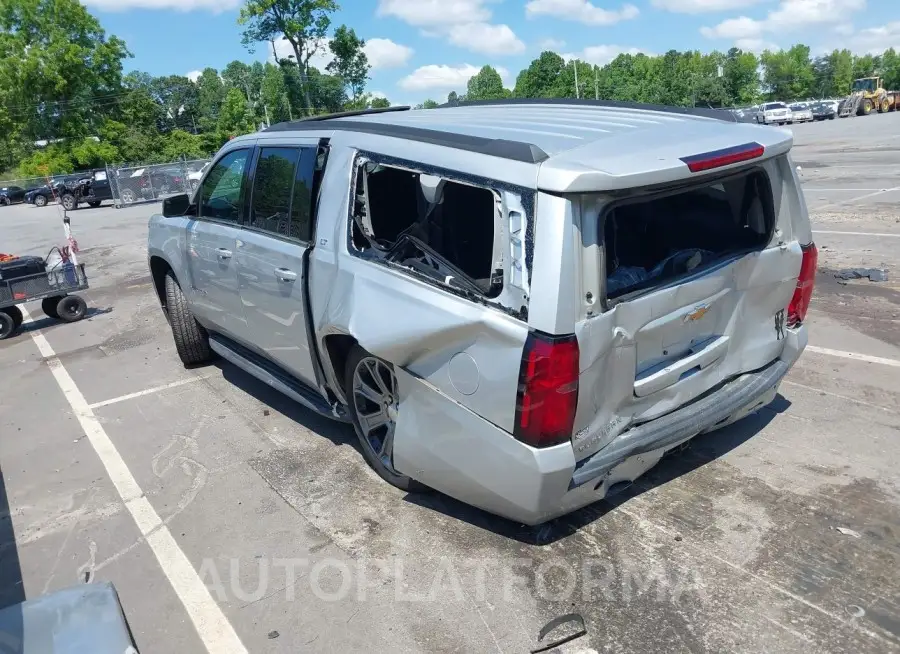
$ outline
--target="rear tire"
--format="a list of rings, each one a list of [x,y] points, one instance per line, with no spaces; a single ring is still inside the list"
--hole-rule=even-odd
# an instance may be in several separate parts
[[[59,319],[59,315],[57,311],[57,307],[62,297],[60,296],[56,296],[43,299],[41,305],[42,310],[46,316],[55,319]]]
[[[38,207],[42,207],[46,206],[48,202],[46,197],[43,195],[36,195],[34,199],[34,204]]]
[[[129,188],[124,188],[121,193],[121,198],[122,202],[126,204],[130,204],[134,202],[138,198],[133,190]]]
[[[187,301],[173,273],[169,272],[166,276],[165,281],[166,308],[178,355],[186,366],[191,366],[209,362],[212,358],[212,352],[209,345],[209,334],[196,320],[188,307]]]
[[[392,365],[374,356],[358,345],[354,345],[348,357],[345,370],[345,392],[352,421],[365,460],[380,477],[395,487],[408,492],[419,492],[428,489],[423,484],[405,475],[398,473],[393,467],[393,440],[396,424],[399,401],[396,378]],[[368,415],[386,421],[367,429],[362,426],[361,415]],[[390,444],[384,446],[386,439]]]
[[[59,319],[65,322],[70,323],[80,321],[85,317],[87,309],[87,305],[84,299],[76,295],[69,295],[60,299],[55,310]]]
[[[14,334],[16,330],[16,326],[13,317],[4,310],[0,311],[0,341],[8,338]]]
[[[18,306],[11,306],[1,310],[5,313],[11,317],[14,321],[15,329],[19,328],[23,322],[24,318],[23,314],[21,310]]]
[[[101,205],[101,201],[88,201],[87,204],[92,208],[96,208],[100,206]]]

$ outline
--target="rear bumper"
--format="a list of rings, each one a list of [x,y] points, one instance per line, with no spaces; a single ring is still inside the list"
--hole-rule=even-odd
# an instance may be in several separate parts
[[[666,452],[700,434],[718,429],[763,407],[775,398],[779,384],[807,344],[806,326],[786,330],[785,346],[780,357],[761,369],[735,378],[703,398],[660,417],[627,430],[594,455],[577,463],[570,443],[543,449],[534,449],[514,439],[507,433],[460,407],[461,414],[446,415],[447,407],[441,407],[442,419],[455,419],[456,439],[468,441],[464,448],[460,442],[446,449],[430,438],[427,445],[416,443],[405,472],[418,478],[422,472],[422,481],[451,496],[499,515],[530,525],[539,524],[602,499],[614,484],[634,481],[657,463]],[[421,450],[427,446],[427,457]]]

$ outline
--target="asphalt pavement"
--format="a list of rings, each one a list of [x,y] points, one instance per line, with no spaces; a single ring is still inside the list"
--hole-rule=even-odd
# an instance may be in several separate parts
[[[561,652],[849,652],[863,654],[900,651],[900,249],[900,113],[793,126],[795,152],[820,252],[820,273],[810,315],[810,345],[771,406],[664,459],[662,463],[622,494],[539,528],[521,527],[437,495],[409,495],[386,485],[365,465],[348,427],[317,417],[226,363],[187,370],[180,364],[151,286],[146,263],[146,221],[158,205],[76,210],[71,219],[91,281],[88,320],[60,325],[29,304],[30,319],[20,335],[0,345],[0,606],[90,580],[114,582],[141,652],[528,652],[549,619],[575,611],[583,616],[588,634],[560,648]],[[59,208],[0,207],[0,251],[43,254],[63,239]],[[838,283],[831,271],[847,266],[886,267],[890,281]]]

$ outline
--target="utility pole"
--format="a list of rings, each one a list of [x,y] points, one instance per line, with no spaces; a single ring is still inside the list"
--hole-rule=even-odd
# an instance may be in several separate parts
[[[574,73],[575,79],[575,83],[576,99],[580,99],[580,93],[578,81],[577,60],[573,60]]]
[[[595,100],[599,100],[599,96],[598,73],[598,68],[595,64],[594,69],[595,92]]]

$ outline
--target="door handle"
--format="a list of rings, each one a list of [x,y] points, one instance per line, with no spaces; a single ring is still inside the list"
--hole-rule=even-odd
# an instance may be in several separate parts
[[[230,259],[232,256],[232,251],[225,248],[218,248],[217,251],[218,257],[222,259]]]
[[[275,270],[275,274],[277,278],[284,282],[295,281],[297,278],[297,274],[289,269],[283,268],[279,268]]]

